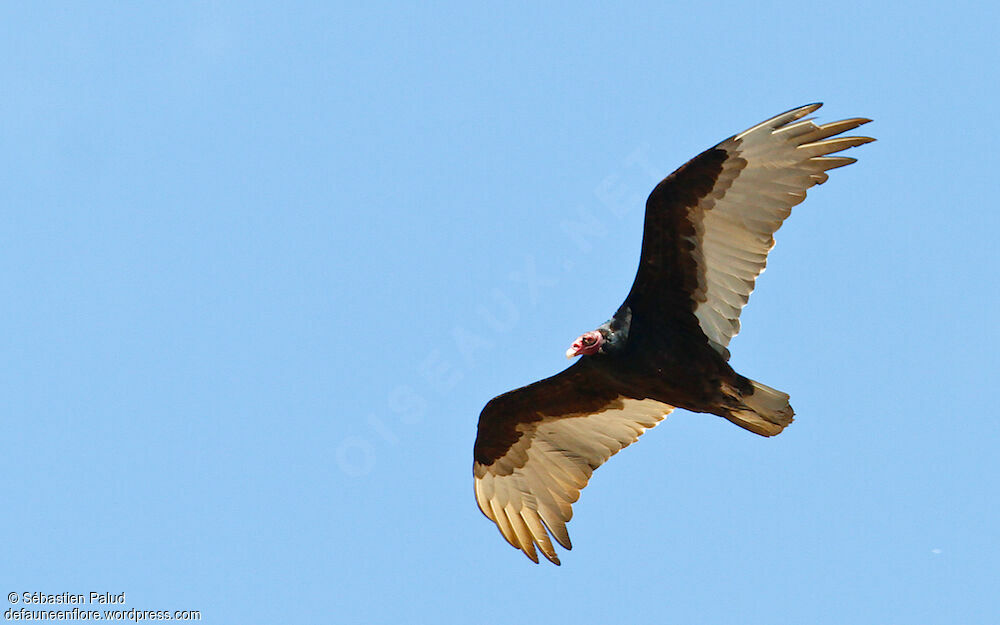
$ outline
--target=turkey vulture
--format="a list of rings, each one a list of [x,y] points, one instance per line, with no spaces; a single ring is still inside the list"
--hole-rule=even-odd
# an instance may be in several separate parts
[[[561,564],[549,535],[567,550],[572,547],[566,527],[574,503],[595,469],[677,408],[720,416],[760,436],[775,436],[794,420],[788,394],[741,376],[729,366],[728,342],[740,329],[739,316],[774,244],[773,235],[811,186],[827,181],[826,171],[856,162],[853,158],[830,155],[874,140],[868,137],[836,136],[871,121],[858,117],[821,125],[804,118],[822,105],[818,103],[790,110],[729,138],[683,165],[654,188],[647,200],[639,268],[628,297],[609,321],[577,338],[565,355],[580,358],[563,372],[492,399],[481,412],[474,450],[475,494],[480,510],[497,525],[505,539],[537,563],[536,547],[551,563]]]

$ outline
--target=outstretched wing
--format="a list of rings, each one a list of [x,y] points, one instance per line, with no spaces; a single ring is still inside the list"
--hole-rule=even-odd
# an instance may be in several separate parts
[[[830,155],[874,140],[867,137],[835,137],[870,121],[859,117],[818,126],[804,116],[817,110],[822,104],[812,104],[783,113],[726,140],[688,162],[657,185],[647,200],[640,266],[628,300],[634,309],[645,311],[645,319],[654,318],[689,330],[696,323],[716,350],[728,357],[727,345],[740,329],[739,319],[774,244],[773,235],[790,213],[792,207],[805,200],[807,189],[828,179],[826,171],[856,162],[853,158]]]
[[[635,441],[645,430],[654,426],[674,408],[650,399],[623,396],[585,358],[557,375],[499,396],[490,401],[481,413],[475,449],[474,473],[476,498],[481,511],[496,524],[507,541],[538,563],[536,548],[553,563],[560,564],[549,535],[567,550],[572,546],[565,526],[572,516],[572,506],[595,470],[611,456]]]

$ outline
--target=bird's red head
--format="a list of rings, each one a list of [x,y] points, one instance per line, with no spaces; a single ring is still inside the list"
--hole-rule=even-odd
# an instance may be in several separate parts
[[[591,355],[598,352],[605,339],[602,333],[597,330],[586,333],[577,338],[566,352],[566,357],[571,359],[576,356],[585,355]]]

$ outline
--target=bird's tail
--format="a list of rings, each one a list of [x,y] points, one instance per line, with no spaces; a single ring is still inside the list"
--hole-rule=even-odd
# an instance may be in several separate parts
[[[790,397],[788,394],[748,379],[753,388],[753,392],[749,394],[742,393],[732,388],[734,399],[738,398],[741,405],[724,416],[729,420],[737,425],[757,434],[768,437],[776,435],[793,421],[794,412],[789,402]]]

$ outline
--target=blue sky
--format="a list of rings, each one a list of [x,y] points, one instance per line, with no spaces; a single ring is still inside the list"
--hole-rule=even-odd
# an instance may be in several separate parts
[[[499,6],[305,3],[4,4],[0,104],[0,322],[4,510],[0,518],[0,591],[125,592],[132,609],[199,609],[210,623],[580,622],[977,624],[998,622],[1000,433],[996,404],[998,283],[996,185],[997,9],[982,3],[840,3],[815,7],[766,2],[614,6],[522,3]],[[867,115],[877,142],[851,151],[860,163],[834,173],[788,220],[731,347],[736,370],[791,394],[797,422],[776,439],[762,440],[718,418],[679,411],[597,472],[577,505],[563,566],[534,565],[505,543],[473,501],[470,453],[479,411],[492,396],[559,371],[572,338],[606,320],[626,295],[638,259],[644,197],[658,179],[705,148],[780,111],[822,100],[821,121]],[[574,224],[596,220],[602,226],[581,236]]]

